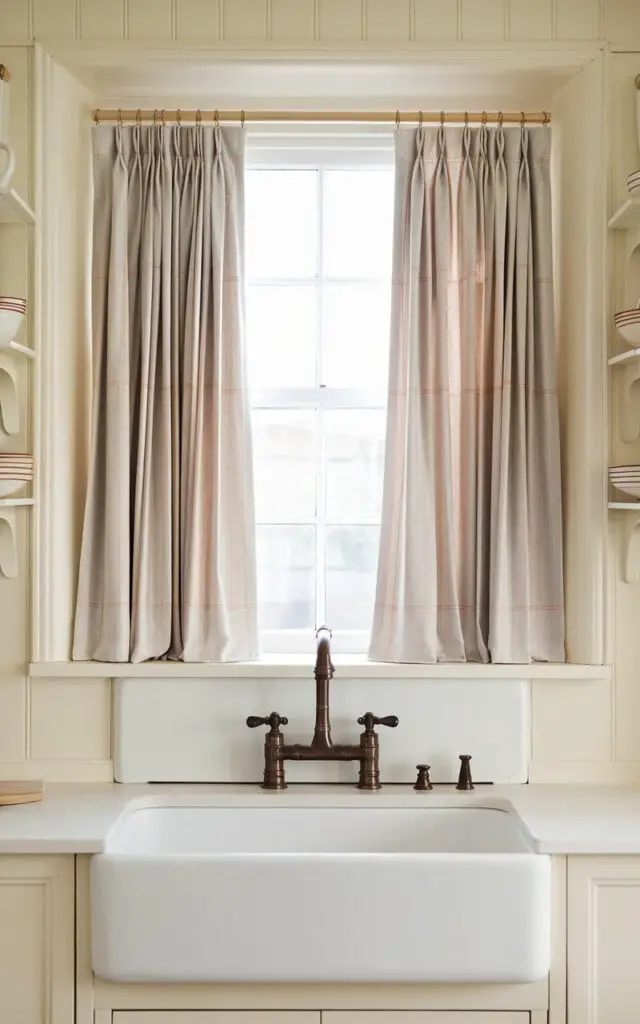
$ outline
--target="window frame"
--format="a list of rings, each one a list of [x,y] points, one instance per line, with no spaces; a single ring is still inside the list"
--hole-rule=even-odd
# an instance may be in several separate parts
[[[394,127],[374,125],[262,125],[247,128],[246,170],[266,170],[317,169],[320,175],[331,169],[394,169]],[[341,388],[324,385],[310,388],[261,388],[250,391],[250,410],[312,409],[320,411],[332,409],[386,410],[387,394],[366,389]],[[267,655],[288,655],[302,653],[312,649],[315,641],[315,629],[260,630],[261,652]],[[325,551],[326,519],[324,515],[317,514],[310,522],[316,526],[315,564],[315,587],[316,609],[325,607],[326,565]],[[333,647],[335,651],[366,657],[371,630],[345,630],[333,629]],[[259,283],[297,286],[307,282],[317,288],[322,307],[323,278],[320,269],[318,276],[309,280],[280,278],[276,280],[260,279]],[[323,217],[321,181],[318,208],[318,267],[322,268]],[[373,278],[357,278],[358,283],[375,282]],[[341,278],[335,282],[349,284],[349,279]],[[247,279],[247,285],[258,283]]]

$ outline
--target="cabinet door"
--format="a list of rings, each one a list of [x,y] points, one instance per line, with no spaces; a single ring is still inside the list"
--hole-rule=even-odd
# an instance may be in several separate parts
[[[307,1011],[221,1011],[180,1010],[166,1011],[155,1010],[143,1011],[118,1011],[113,1011],[112,1024],[320,1024],[321,1016],[319,1012]]]
[[[74,1024],[74,857],[0,856],[0,1023],[5,1024]]]
[[[571,1024],[639,1024],[640,1010],[640,857],[607,856],[603,857],[570,857],[568,869],[568,1019]]]
[[[321,1024],[530,1024],[531,1018],[530,1013],[525,1011],[388,1011],[323,1012]],[[544,1016],[545,1022],[547,1016],[545,1011]]]

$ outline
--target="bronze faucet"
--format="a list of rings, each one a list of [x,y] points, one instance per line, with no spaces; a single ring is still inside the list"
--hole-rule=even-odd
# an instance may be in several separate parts
[[[395,716],[377,717],[369,711],[357,720],[364,728],[357,745],[332,744],[329,711],[329,682],[335,671],[331,660],[330,643],[331,631],[326,627],[321,627],[317,632],[317,653],[315,669],[316,691],[316,714],[314,735],[310,745],[286,744],[279,726],[288,724],[288,719],[274,711],[267,717],[249,716],[245,722],[250,729],[265,725],[271,727],[265,738],[265,764],[262,788],[272,790],[286,789],[284,762],[308,760],[329,761],[358,761],[360,766],[357,788],[364,790],[376,790],[380,788],[379,755],[379,738],[374,727],[380,725],[395,728],[400,720]]]

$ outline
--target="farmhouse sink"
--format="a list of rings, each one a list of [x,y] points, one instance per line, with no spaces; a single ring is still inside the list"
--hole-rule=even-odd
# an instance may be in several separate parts
[[[550,954],[550,858],[533,853],[515,818],[505,811],[479,808],[348,808],[156,806],[133,810],[122,817],[108,836],[105,853],[92,857],[91,878],[93,968],[100,977],[118,981],[171,982],[523,982],[541,979],[548,973]]]

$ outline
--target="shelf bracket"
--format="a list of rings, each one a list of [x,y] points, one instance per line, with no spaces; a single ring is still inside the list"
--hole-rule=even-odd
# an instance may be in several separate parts
[[[14,435],[18,433],[19,427],[19,416],[18,399],[16,381],[12,373],[4,367],[0,367],[0,415],[5,433],[9,435]]]
[[[0,575],[5,578],[9,579],[13,579],[17,577],[17,558],[14,529],[12,521],[3,513],[0,517]]]
[[[636,384],[640,379],[640,361],[634,362],[624,366],[622,380],[622,392],[620,396],[619,413],[620,436],[624,443],[632,443],[637,440],[640,435],[640,403],[633,400],[633,391]]]
[[[633,584],[640,582],[640,535],[636,532],[640,526],[640,512],[636,515],[625,515],[624,524],[624,565],[623,578],[626,583]]]

